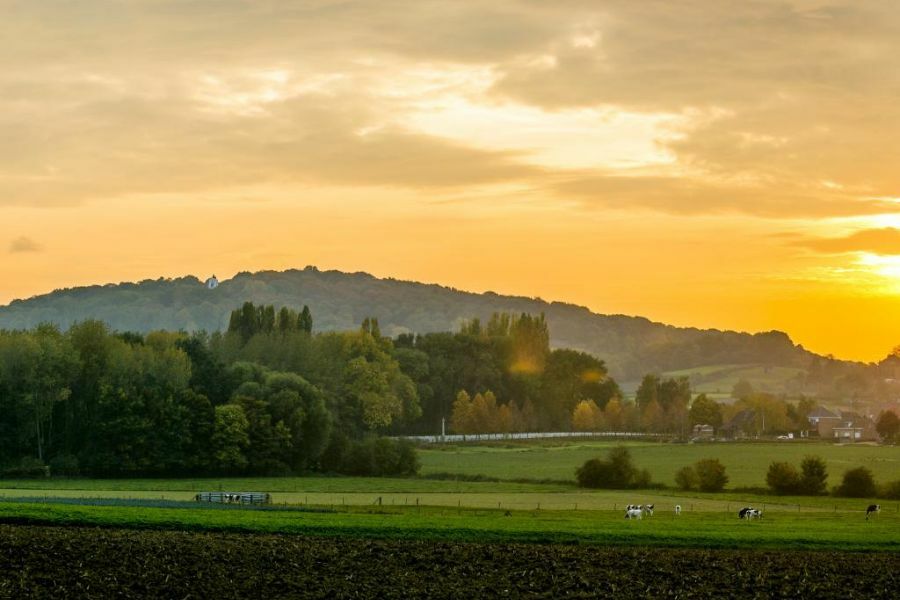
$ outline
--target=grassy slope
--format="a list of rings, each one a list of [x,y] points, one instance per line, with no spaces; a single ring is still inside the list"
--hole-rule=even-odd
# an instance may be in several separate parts
[[[732,389],[737,382],[743,379],[749,382],[758,390],[776,393],[790,391],[790,383],[800,374],[804,373],[803,369],[794,367],[736,364],[717,364],[700,366],[663,372],[662,377],[687,377],[691,379],[693,392],[704,393],[718,400],[730,398]],[[641,381],[625,381],[619,385],[632,397]]]
[[[641,521],[625,521],[619,511],[517,511],[506,517],[502,511],[447,510],[435,508],[359,510],[331,513],[312,513],[292,511],[217,510],[168,508],[72,506],[68,505],[0,503],[0,522],[71,524],[128,527],[271,532],[311,535],[340,535],[376,538],[433,539],[468,541],[523,541],[584,542],[588,543],[733,548],[791,548],[900,551],[900,515],[885,513],[867,524],[858,514],[840,513],[826,516],[812,513],[769,515],[764,521],[748,523],[738,520],[733,514],[695,512],[676,517],[666,513]]]
[[[717,443],[684,445],[648,443],[626,443],[637,466],[648,469],[654,481],[674,486],[674,474],[680,467],[693,463],[702,458],[718,458],[725,464],[730,480],[729,487],[765,487],[765,477],[769,464],[774,461],[788,461],[798,465],[806,454],[822,456],[828,464],[831,485],[839,482],[845,471],[856,466],[866,466],[872,470],[878,482],[900,479],[900,447],[853,445],[840,446],[831,444],[792,441],[775,443]],[[601,456],[617,442],[587,442],[553,445],[462,446],[426,448],[420,452],[423,474],[442,473],[478,474],[506,479],[526,478],[570,480],[574,478],[575,469],[589,459]]]

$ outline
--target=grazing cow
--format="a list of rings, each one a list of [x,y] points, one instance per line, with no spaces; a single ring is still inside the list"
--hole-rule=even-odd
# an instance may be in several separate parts
[[[643,512],[649,516],[653,516],[653,511],[654,505],[652,504],[648,504],[650,505],[642,506],[641,508],[642,512]]]
[[[626,510],[625,519],[636,519],[641,520],[643,515],[643,511],[637,508],[631,508]]]
[[[738,515],[740,519],[747,519],[750,512],[754,510],[752,507],[743,507],[738,513]]]
[[[750,520],[755,519],[753,518],[760,519],[762,518],[762,510],[758,509],[751,509],[747,514],[747,519]]]
[[[674,510],[675,510],[675,514],[676,516],[681,514],[681,506],[679,505],[675,505]]]
[[[867,507],[866,512],[866,520],[868,521],[871,514],[879,513],[880,511],[880,505],[876,504],[872,504]]]

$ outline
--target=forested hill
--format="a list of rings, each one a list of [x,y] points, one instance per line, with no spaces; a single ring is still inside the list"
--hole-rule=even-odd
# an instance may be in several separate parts
[[[785,333],[773,332],[755,334],[673,327],[638,317],[594,314],[584,307],[538,299],[500,295],[491,292],[476,294],[441,286],[377,278],[365,273],[346,273],[308,268],[301,270],[242,273],[210,290],[197,278],[189,277],[63,289],[0,307],[0,328],[12,329],[29,328],[43,322],[53,322],[65,328],[75,322],[93,318],[103,320],[115,329],[145,332],[156,329],[221,331],[227,327],[230,312],[246,301],[299,308],[307,304],[311,310],[316,331],[346,330],[358,327],[365,317],[377,317],[383,333],[393,336],[408,332],[422,333],[457,329],[462,321],[474,318],[487,319],[493,312],[545,313],[549,325],[552,345],[587,351],[607,361],[612,375],[621,379],[635,378],[647,372],[689,368],[703,365],[748,363],[806,367],[814,355],[793,344]]]

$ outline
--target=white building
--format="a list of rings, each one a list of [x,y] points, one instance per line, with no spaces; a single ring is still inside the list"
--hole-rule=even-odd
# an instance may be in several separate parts
[[[207,289],[214,289],[219,286],[219,281],[214,274],[213,276],[212,276],[206,280],[205,285]]]

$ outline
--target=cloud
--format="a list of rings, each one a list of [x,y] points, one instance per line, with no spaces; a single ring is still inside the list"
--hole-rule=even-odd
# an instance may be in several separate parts
[[[12,241],[9,246],[9,253],[29,253],[42,252],[44,247],[28,237],[22,236]]]
[[[894,57],[900,54],[900,14],[888,2],[780,0],[748,3],[587,0],[466,2],[440,0],[367,2],[316,0],[302,3],[192,2],[114,3],[87,0],[77,3],[16,1],[0,25],[0,37],[8,41],[0,62],[0,205],[69,206],[97,198],[119,198],[135,193],[195,193],[260,183],[352,185],[437,190],[506,182],[546,194],[547,204],[633,208],[685,215],[740,213],[776,218],[823,218],[894,210],[896,206],[870,198],[895,196],[900,183],[900,106],[895,99],[900,80]]]
[[[821,253],[834,254],[853,252],[864,252],[881,255],[900,255],[900,229],[892,228],[860,230],[844,237],[807,239],[795,242],[795,244]]]
[[[696,111],[717,115],[684,128],[679,138],[660,141],[675,157],[688,179],[678,188],[705,189],[723,178],[757,182],[758,193],[749,195],[743,185],[716,191],[723,203],[710,202],[712,210],[735,210],[757,213],[760,202],[771,216],[846,214],[856,200],[869,196],[894,194],[900,182],[895,166],[900,158],[900,109],[895,98],[900,79],[893,58],[900,53],[900,14],[885,2],[778,2],[724,3],[695,1],[675,4],[663,2],[606,2],[597,23],[597,44],[575,44],[562,35],[527,55],[498,67],[499,77],[493,91],[498,97],[556,110],[612,104],[625,110],[669,113]],[[825,193],[815,208],[816,186],[822,179],[840,184],[847,193],[845,202]],[[784,189],[806,189],[800,208],[792,202],[796,194],[782,194]],[[677,189],[667,210],[673,211],[683,204],[683,195]],[[666,204],[659,198],[645,200],[643,204]],[[866,202],[856,202],[865,212]]]
[[[882,214],[896,210],[896,203],[886,199],[860,198],[845,192],[789,184],[773,185],[770,181],[743,180],[739,178],[715,177],[709,174],[695,175],[684,174],[674,175],[647,173],[637,169],[635,174],[607,171],[595,171],[560,176],[550,184],[550,189],[564,197],[576,199],[581,206],[589,209],[650,210],[673,215],[694,216],[700,215],[745,214],[774,219],[845,217]]]

